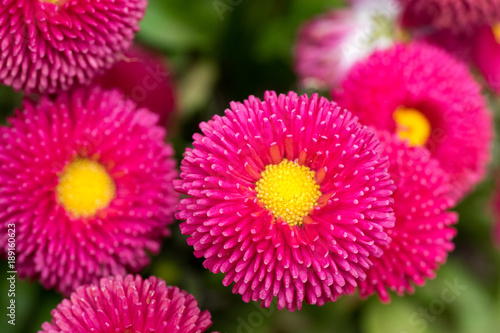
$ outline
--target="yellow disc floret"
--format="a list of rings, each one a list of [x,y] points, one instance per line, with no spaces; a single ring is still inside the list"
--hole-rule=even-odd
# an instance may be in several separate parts
[[[257,198],[276,218],[280,218],[287,222],[291,226],[302,224],[303,219],[316,204],[318,199],[321,195],[320,187],[315,180],[315,172],[306,167],[284,159],[280,164],[274,165],[268,165],[261,174],[261,178],[256,184]]]
[[[116,192],[115,183],[106,170],[100,163],[89,159],[79,158],[65,166],[62,173],[59,178],[59,183],[56,189],[56,195],[58,203],[75,218],[95,216],[98,210],[108,207],[115,196]]]
[[[423,146],[426,144],[431,132],[431,125],[428,119],[418,110],[410,108],[399,108],[394,112],[393,117],[396,123],[397,128],[396,130],[400,139],[408,141],[411,146]]]
[[[500,44],[500,23],[497,23],[492,26],[493,33],[497,42]]]
[[[38,0],[41,2],[52,3],[58,6],[59,8],[63,6],[65,3],[69,1],[70,0]]]

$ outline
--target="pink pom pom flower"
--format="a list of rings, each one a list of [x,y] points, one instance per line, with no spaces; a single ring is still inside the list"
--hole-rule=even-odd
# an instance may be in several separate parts
[[[333,88],[339,84],[352,66],[358,61],[367,57],[376,49],[384,49],[393,45],[396,31],[396,22],[399,12],[398,3],[394,0],[353,0],[351,8],[332,10],[307,22],[300,30],[295,47],[295,68],[301,84],[306,87],[317,88]]]
[[[26,100],[23,111],[19,110],[9,120],[12,126],[1,128],[0,135],[0,225],[2,230],[0,244],[4,251],[8,251],[7,228],[15,227],[16,236],[16,267],[20,277],[37,278],[47,288],[56,288],[67,295],[81,284],[96,283],[99,277],[139,271],[149,263],[148,252],[158,253],[163,236],[169,235],[167,225],[173,222],[173,215],[178,196],[174,191],[172,181],[177,175],[172,147],[164,143],[165,130],[155,125],[158,117],[145,109],[137,109],[133,102],[125,100],[120,92],[82,88],[69,93],[62,94],[54,100],[44,97],[37,103]]]
[[[450,226],[457,222],[457,214],[448,211],[455,203],[449,196],[450,187],[448,175],[441,169],[437,160],[433,159],[427,149],[420,147],[409,147],[406,142],[400,140],[396,135],[381,131],[379,137],[381,141],[380,150],[389,156],[389,171],[391,176],[395,181],[397,188],[394,194],[395,227],[386,231],[392,240],[390,244],[383,246],[383,255],[379,258],[372,258],[373,266],[368,270],[366,280],[360,282],[360,294],[365,297],[377,292],[381,300],[385,302],[391,301],[387,290],[394,290],[400,295],[414,292],[413,283],[421,287],[427,278],[434,278],[438,265],[445,263],[448,253],[455,248],[451,240],[457,232]]]
[[[166,127],[170,117],[174,111],[175,107],[175,100],[174,83],[172,76],[165,60],[158,54],[152,52],[141,46],[135,45],[130,49],[124,52],[124,58],[113,66],[110,70],[94,79],[94,84],[98,84],[107,89],[117,88],[128,98],[137,103],[139,107],[144,107],[160,116],[159,124]]]
[[[96,73],[108,68],[122,56],[122,52],[130,47],[135,33],[139,29],[138,22],[142,19],[147,4],[145,0],[0,0],[0,83],[11,86],[16,90],[23,90],[28,93],[56,93],[68,89],[75,84],[88,84]]]
[[[188,243],[194,247],[196,257],[205,257],[204,266],[214,273],[225,273],[223,284],[227,286],[234,282],[233,292],[242,295],[245,302],[261,300],[261,306],[268,307],[276,296],[279,309],[287,308],[291,311],[301,308],[303,302],[321,305],[354,288],[357,284],[355,279],[364,279],[366,270],[371,266],[370,258],[381,256],[380,246],[390,242],[385,230],[394,224],[391,195],[394,189],[393,182],[387,175],[387,159],[381,158],[375,150],[378,144],[372,133],[358,123],[356,118],[325,98],[301,96],[291,92],[286,95],[266,92],[263,101],[252,96],[242,103],[233,102],[223,117],[217,116],[200,126],[203,134],[194,134],[194,148],[186,150],[181,166],[181,180],[173,182],[176,190],[189,196],[181,201],[176,218],[186,221],[180,225],[182,233],[189,236]]]
[[[52,312],[52,323],[45,322],[40,333],[50,333],[127,332],[182,333],[199,333],[203,332],[212,325],[210,313],[206,311],[201,312],[195,297],[176,287],[167,286],[164,280],[154,277],[143,280],[140,276],[129,275],[124,278],[120,276],[104,278],[100,280],[98,285],[80,286],[68,299],[64,299]]]
[[[408,45],[397,45],[389,50],[377,52],[368,59],[355,66],[343,83],[343,88],[333,92],[333,96],[340,106],[347,108],[360,118],[361,122],[379,129],[398,133],[401,139],[406,140],[413,146],[425,146],[432,152],[432,156],[439,160],[444,171],[449,174],[455,198],[459,199],[471,190],[484,177],[489,160],[493,134],[492,120],[484,98],[481,94],[480,87],[473,79],[466,66],[439,49],[423,43],[415,43]]]

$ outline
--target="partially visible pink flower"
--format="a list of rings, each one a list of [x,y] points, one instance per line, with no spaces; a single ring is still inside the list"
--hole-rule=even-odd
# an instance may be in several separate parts
[[[500,0],[399,0],[403,6],[402,24],[408,27],[414,27],[431,26],[438,29],[447,29],[456,33],[465,32],[475,29],[485,24],[489,25],[500,19]]]
[[[135,45],[125,52],[123,58],[105,73],[96,77],[93,82],[100,85],[106,89],[117,88],[124,93],[126,97],[136,102],[138,106],[146,108],[160,116],[159,124],[166,126],[170,117],[174,111],[175,107],[175,95],[174,82],[169,68],[166,61],[162,56],[151,51],[139,45]]]
[[[169,286],[161,279],[153,277],[144,280],[139,276],[128,275],[124,277],[121,276],[102,278],[97,285],[80,286],[68,299],[64,299],[52,312],[52,321],[44,323],[39,333],[56,333],[121,332],[129,332],[182,333],[198,333],[205,332],[212,323],[210,313],[206,310],[201,312],[195,297],[176,287]]]
[[[381,158],[376,151],[378,144],[372,132],[358,123],[357,119],[334,103],[315,94],[310,97],[291,92],[286,95],[267,91],[263,101],[253,96],[241,103],[233,101],[223,117],[217,116],[200,126],[203,134],[194,134],[194,148],[186,150],[181,166],[181,180],[173,182],[176,190],[189,196],[181,200],[176,217],[184,221],[180,226],[182,233],[189,236],[188,244],[194,247],[196,257],[205,257],[204,266],[214,273],[225,273],[223,283],[226,287],[233,283],[233,292],[242,295],[245,302],[260,301],[262,306],[269,307],[276,296],[279,310],[285,308],[291,311],[301,308],[303,302],[320,305],[352,290],[357,284],[356,279],[365,279],[365,272],[372,264],[371,259],[382,254],[380,246],[388,243],[387,228],[393,227],[392,201],[393,181],[387,176],[387,158]]]
[[[415,40],[423,41],[445,50],[456,58],[469,64],[472,62],[472,56],[474,41],[475,29],[464,32],[455,32],[445,29],[430,29],[426,32],[422,32],[421,36],[415,29],[411,37]]]
[[[476,34],[474,46],[474,60],[475,64],[485,79],[489,86],[495,93],[500,94],[500,22],[492,28],[491,26],[483,26]]]
[[[411,145],[419,145],[427,147],[449,175],[455,198],[460,199],[475,187],[484,177],[491,157],[490,152],[493,136],[493,122],[485,100],[481,93],[481,87],[474,80],[465,64],[458,61],[445,52],[435,47],[422,43],[413,43],[408,45],[398,45],[389,50],[377,52],[368,59],[356,65],[345,80],[342,88],[332,92],[335,100],[342,106],[350,110],[359,117],[361,122],[379,129],[397,133],[405,140],[410,139]]]
[[[122,56],[122,52],[131,46],[135,33],[139,28],[138,22],[142,19],[147,4],[145,0],[0,0],[0,83],[11,86],[16,90],[23,90],[28,93],[57,93],[68,89],[76,84],[87,84],[98,73],[108,68]]]
[[[449,211],[455,203],[449,196],[451,187],[447,173],[442,170],[437,160],[432,158],[428,150],[422,147],[410,147],[395,135],[388,132],[379,132],[378,137],[381,141],[380,152],[389,156],[389,171],[391,176],[395,181],[397,188],[393,195],[394,201],[394,209],[396,220],[394,228],[388,230],[388,234],[392,240],[390,244],[383,247],[384,254],[379,258],[372,258],[373,266],[368,270],[366,280],[360,282],[360,293],[364,298],[376,292],[384,303],[391,300],[387,290],[392,290],[401,295],[413,292],[413,283],[421,287],[427,279],[434,278],[439,265],[445,263],[448,253],[455,248],[451,240],[457,232],[451,227],[457,220],[457,214]]]
[[[365,58],[375,50],[387,48],[393,44],[396,21],[399,9],[395,0],[358,0],[353,2],[350,8],[332,10],[307,22],[299,32],[295,48],[295,66],[301,85],[314,88],[331,88],[337,86],[342,80],[350,68],[358,61]]]
[[[166,131],[156,124],[158,116],[145,109],[139,109],[116,90],[104,91],[99,88],[84,87],[61,94],[54,99],[43,97],[37,102],[26,100],[22,109],[9,119],[10,126],[0,128],[0,247],[3,254],[8,252],[7,231],[13,224],[16,231],[16,268],[21,278],[38,278],[44,287],[56,289],[66,294],[83,284],[96,283],[100,277],[130,272],[137,273],[149,263],[149,254],[159,252],[162,239],[170,234],[168,227],[173,221],[173,215],[178,197],[174,191],[172,181],[177,175],[172,147],[164,142]]]

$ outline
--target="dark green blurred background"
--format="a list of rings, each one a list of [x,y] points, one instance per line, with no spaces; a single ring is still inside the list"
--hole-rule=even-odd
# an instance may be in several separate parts
[[[166,240],[162,252],[144,272],[144,276],[155,275],[195,295],[202,309],[209,309],[213,318],[212,331],[244,333],[294,333],[317,332],[418,333],[422,332],[459,333],[500,333],[500,251],[494,248],[491,237],[493,219],[489,205],[498,158],[496,153],[495,165],[491,167],[490,177],[469,197],[457,209],[460,215],[456,250],[450,255],[448,263],[439,270],[436,278],[410,296],[394,297],[390,305],[382,305],[375,296],[363,302],[356,296],[345,296],[337,302],[320,307],[307,305],[299,312],[278,311],[275,307],[261,310],[257,303],[246,304],[228,288],[221,286],[222,276],[213,274],[203,268],[202,261],[195,258],[175,224],[173,237]],[[192,134],[198,130],[198,123],[223,112],[231,100],[241,100],[252,94],[262,97],[264,90],[288,91],[296,89],[296,79],[292,70],[292,51],[296,30],[303,21],[329,8],[343,5],[340,0],[276,1],[256,0],[151,0],[138,40],[162,52],[169,58],[176,77],[179,96],[178,124],[173,124],[170,136],[180,158],[185,147],[189,146]],[[62,300],[61,296],[52,291],[46,291],[35,282],[18,281],[16,298],[17,310],[16,327],[8,326],[6,315],[0,322],[0,332],[37,332],[43,322],[50,319],[50,311]],[[3,86],[0,90],[0,120],[5,124],[5,117],[20,103],[20,96]],[[0,306],[4,309],[8,305],[6,278],[0,281]],[[5,261],[0,270],[6,273]],[[497,101],[496,112],[500,109]]]

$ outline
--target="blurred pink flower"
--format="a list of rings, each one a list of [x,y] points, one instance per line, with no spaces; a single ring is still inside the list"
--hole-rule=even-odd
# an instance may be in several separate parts
[[[439,264],[445,263],[448,253],[455,248],[451,240],[457,232],[450,226],[457,222],[457,214],[447,210],[454,206],[454,201],[449,196],[451,188],[448,175],[440,167],[439,163],[431,157],[427,149],[420,147],[410,147],[395,135],[388,132],[380,132],[378,136],[381,142],[380,148],[381,154],[389,155],[389,170],[391,177],[395,180],[397,188],[394,194],[395,227],[387,231],[392,240],[390,244],[383,246],[383,255],[379,258],[372,258],[373,266],[368,270],[366,280],[360,282],[360,293],[364,298],[376,292],[384,303],[390,301],[388,290],[396,291],[400,295],[413,292],[413,283],[421,287],[427,278],[434,278]]]
[[[474,29],[486,24],[491,24],[500,18],[500,0],[399,0],[403,7],[402,24],[408,27],[414,27],[431,26],[438,29],[447,29],[456,33],[466,32]]]
[[[475,64],[483,76],[490,87],[495,93],[500,94],[500,23],[493,27],[489,26],[485,26],[478,30],[475,38],[474,51],[473,50]]]
[[[21,278],[36,278],[47,288],[56,288],[67,295],[81,284],[96,283],[101,276],[138,272],[149,263],[148,253],[158,253],[163,238],[171,233],[166,227],[173,222],[173,215],[178,196],[174,191],[172,181],[177,175],[172,147],[164,142],[165,130],[156,125],[158,116],[145,109],[137,109],[135,103],[126,100],[118,90],[104,91],[98,88],[80,88],[68,93],[63,93],[53,100],[43,96],[38,103],[26,100],[22,109],[9,119],[11,126],[0,128],[0,220],[0,245],[3,251],[8,251],[7,228],[14,224],[16,232],[17,270]]]
[[[52,323],[45,322],[40,333],[64,333],[68,332],[77,333],[100,332],[128,332],[183,333],[199,333],[203,332],[212,325],[210,313],[206,311],[201,312],[195,297],[176,287],[169,286],[161,279],[153,277],[144,280],[139,276],[128,275],[124,278],[120,276],[103,278],[95,285],[80,286],[68,299],[64,299],[52,312]]]
[[[475,29],[465,32],[455,32],[445,29],[438,30],[432,29],[427,33],[420,36],[414,33],[412,36],[414,39],[429,43],[446,51],[456,58],[468,64],[472,62],[473,57],[472,54],[473,52]]]
[[[365,272],[371,265],[371,258],[383,254],[379,247],[389,242],[386,232],[394,223],[391,195],[394,189],[393,182],[387,175],[387,161],[376,153],[378,142],[367,128],[360,125],[350,113],[316,94],[299,96],[292,92],[278,95],[272,91],[266,93],[263,101],[253,96],[241,103],[233,101],[223,117],[217,116],[200,126],[203,134],[194,134],[194,148],[186,150],[181,166],[181,179],[174,182],[175,189],[189,197],[181,200],[176,218],[186,221],[180,224],[182,233],[189,236],[188,241],[197,257],[205,257],[204,266],[214,273],[225,273],[223,284],[227,286],[234,282],[233,292],[242,295],[245,302],[261,300],[261,306],[268,307],[276,296],[279,309],[287,308],[291,311],[301,308],[303,302],[321,305],[351,290],[357,285],[356,280],[365,278]]]
[[[105,89],[116,88],[123,92],[126,97],[136,102],[138,106],[146,108],[160,116],[159,125],[166,126],[170,117],[174,111],[175,107],[175,97],[174,80],[165,59],[160,55],[138,45],[134,45],[131,49],[125,51],[123,58],[104,74],[96,77],[93,82],[100,85]]]
[[[122,56],[122,52],[130,47],[135,33],[139,28],[138,22],[142,19],[147,4],[146,0],[4,0],[0,0],[0,83],[11,86],[16,90],[23,90],[28,93],[57,93],[68,89],[75,84],[86,84],[99,72],[109,67]]]
[[[481,88],[474,80],[465,64],[458,61],[440,49],[423,43],[414,43],[409,45],[397,45],[389,50],[376,52],[368,59],[356,65],[348,75],[341,89],[334,90],[332,94],[339,105],[348,109],[360,118],[361,122],[379,129],[398,133],[402,139],[409,140],[412,145],[426,146],[448,174],[453,187],[454,197],[458,200],[474,188],[485,176],[491,156],[490,152],[493,136],[493,122],[485,100],[481,93]]]
[[[298,35],[295,48],[295,68],[302,86],[317,88],[332,88],[340,83],[350,68],[358,61],[365,58],[377,49],[389,48],[393,43],[395,31],[396,19],[399,13],[399,8],[395,0],[374,1],[370,0],[352,1],[352,7],[345,9],[336,9],[315,18],[304,24]]]

